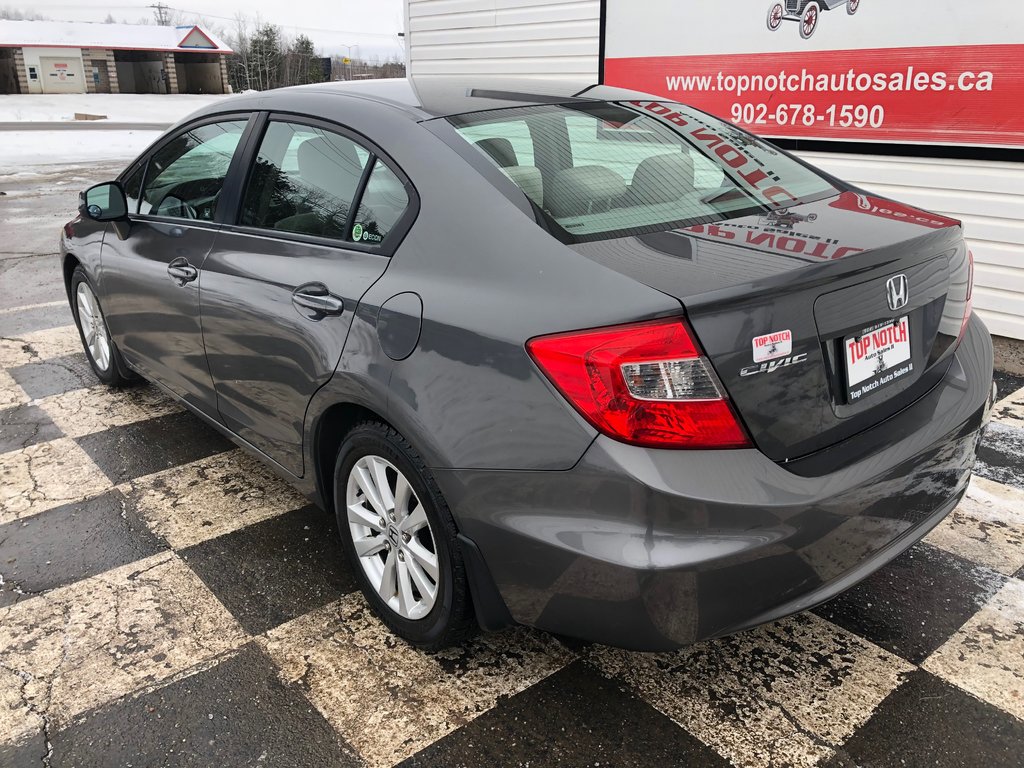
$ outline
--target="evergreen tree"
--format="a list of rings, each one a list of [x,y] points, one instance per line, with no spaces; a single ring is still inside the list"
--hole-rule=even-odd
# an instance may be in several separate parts
[[[321,82],[323,78],[321,60],[315,51],[313,43],[307,35],[300,35],[291,43],[287,56],[287,65],[284,80],[287,85],[298,85]]]
[[[263,23],[257,27],[249,43],[249,62],[248,69],[249,87],[259,90],[267,90],[281,85],[282,52],[281,47],[281,36],[279,28],[269,23]]]

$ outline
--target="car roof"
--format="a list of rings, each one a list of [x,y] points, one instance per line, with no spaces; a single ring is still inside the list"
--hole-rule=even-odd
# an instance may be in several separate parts
[[[300,91],[312,94],[333,94],[364,99],[388,105],[412,114],[416,119],[423,120],[452,115],[521,106],[560,103],[658,98],[648,94],[600,85],[545,79],[487,78],[444,77],[402,78],[355,81],[338,81],[265,91],[258,94],[263,108],[273,109],[275,95]]]

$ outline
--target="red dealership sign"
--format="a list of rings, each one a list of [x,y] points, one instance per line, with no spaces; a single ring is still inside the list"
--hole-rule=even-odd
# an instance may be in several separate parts
[[[767,136],[896,142],[1024,146],[1024,4],[1015,0],[993,0],[941,10],[935,0],[902,0],[898,5],[880,0],[791,0],[775,3],[741,0],[729,3],[679,3],[668,0],[648,0],[639,6],[622,0],[608,0],[604,81],[610,85],[632,88],[693,105]],[[814,28],[807,36],[804,15],[814,15]]]

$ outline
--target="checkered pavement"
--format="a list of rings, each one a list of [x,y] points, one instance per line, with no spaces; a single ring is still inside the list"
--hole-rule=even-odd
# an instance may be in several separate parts
[[[1020,765],[1024,759],[1024,380],[1000,374],[1001,391],[1014,392],[999,403],[964,503],[919,545],[847,593],[818,609],[746,633],[664,654],[640,654],[564,640],[523,628],[480,636],[465,647],[431,655],[417,652],[391,636],[367,609],[343,560],[333,522],[256,462],[148,385],[117,392],[98,386],[85,361],[66,306],[58,303],[0,311],[0,753],[0,766],[253,765],[281,766],[702,765]]]

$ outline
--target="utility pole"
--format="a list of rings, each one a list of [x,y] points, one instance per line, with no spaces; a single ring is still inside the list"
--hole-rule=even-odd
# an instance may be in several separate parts
[[[154,10],[154,15],[159,26],[169,26],[170,22],[168,12],[171,9],[167,5],[159,1],[158,3],[148,6]]]

